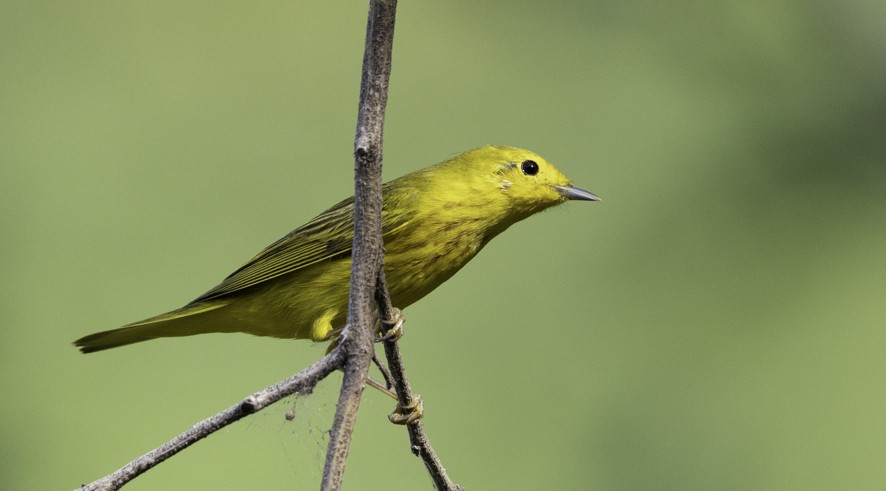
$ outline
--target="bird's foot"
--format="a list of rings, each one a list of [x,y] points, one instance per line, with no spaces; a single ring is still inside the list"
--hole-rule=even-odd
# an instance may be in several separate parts
[[[390,341],[395,341],[400,339],[404,334],[404,328],[405,318],[400,309],[393,308],[391,319],[385,319],[381,320],[381,337],[377,338],[375,342]]]
[[[423,417],[424,411],[421,396],[416,394],[410,403],[406,405],[398,404],[388,418],[391,423],[402,425],[408,425],[417,421]]]

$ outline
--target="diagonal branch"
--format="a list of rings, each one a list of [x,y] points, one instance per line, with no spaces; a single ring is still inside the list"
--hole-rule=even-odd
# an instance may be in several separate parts
[[[325,377],[342,366],[345,359],[345,352],[340,347],[333,350],[326,356],[305,369],[290,377],[250,396],[233,406],[196,424],[172,440],[158,448],[132,461],[113,473],[91,483],[82,486],[79,491],[117,490],[128,482],[193,444],[217,431],[286,397],[295,393],[309,393]]]
[[[432,447],[421,420],[419,419],[406,425],[409,434],[412,453],[421,458],[428,471],[437,490],[456,491],[464,491],[462,487],[452,481]],[[392,378],[395,382],[394,387],[400,406],[405,407],[412,406],[418,396],[413,393],[408,381],[396,337],[385,336],[383,335],[385,352]],[[376,292],[376,299],[379,309],[379,315],[381,319],[390,320],[395,317],[387,287],[383,269],[379,274]],[[383,322],[382,326],[389,326],[394,323]]]

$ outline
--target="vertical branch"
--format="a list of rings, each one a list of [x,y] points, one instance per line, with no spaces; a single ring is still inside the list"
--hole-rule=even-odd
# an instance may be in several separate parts
[[[382,185],[381,176],[384,117],[389,79],[396,7],[396,0],[370,0],[355,141],[355,225],[348,311],[348,323],[341,337],[341,343],[347,357],[344,367],[344,377],[331,432],[321,490],[337,490],[341,488],[343,474],[362,393],[373,351],[374,294],[378,273],[383,266],[383,246],[381,234]]]

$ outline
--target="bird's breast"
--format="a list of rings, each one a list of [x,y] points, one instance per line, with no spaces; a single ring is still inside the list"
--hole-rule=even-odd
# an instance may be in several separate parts
[[[385,240],[385,270],[393,301],[397,307],[405,307],[422,298],[451,277],[478,253],[485,243],[485,228],[476,220],[467,219],[452,221],[438,219],[426,221],[421,225]]]

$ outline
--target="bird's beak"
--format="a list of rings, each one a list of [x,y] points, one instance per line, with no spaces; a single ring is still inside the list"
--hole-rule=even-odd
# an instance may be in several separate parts
[[[570,200],[601,201],[601,198],[588,191],[570,184],[560,186],[554,186],[554,187],[558,193]]]

